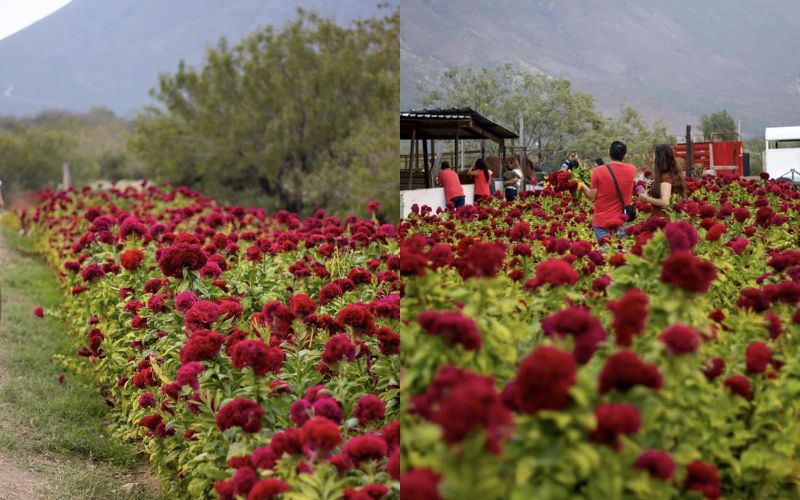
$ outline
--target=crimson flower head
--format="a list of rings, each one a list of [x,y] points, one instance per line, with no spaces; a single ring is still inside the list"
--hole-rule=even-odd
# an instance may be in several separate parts
[[[43,307],[39,305],[34,308],[33,313],[36,316],[40,318],[43,318],[44,314],[44,310]]]
[[[385,414],[385,403],[377,396],[373,394],[368,394],[359,399],[353,411],[353,416],[357,418],[360,424],[364,425],[371,421],[380,420],[384,418]]]
[[[664,228],[664,232],[669,245],[672,252],[681,251],[687,252],[692,250],[699,240],[698,234],[693,225],[685,221],[674,221],[667,224]]]
[[[606,333],[598,319],[585,309],[571,306],[545,318],[540,322],[545,335],[561,337],[571,335],[574,339],[574,348],[573,355],[578,363],[585,363],[589,361],[601,342],[605,340]]]
[[[701,293],[705,293],[709,290],[712,281],[716,279],[717,275],[715,266],[710,262],[699,258],[691,253],[683,251],[678,251],[673,253],[662,261],[661,268],[661,281],[689,291]]]
[[[400,488],[403,493],[402,495],[404,499],[413,500],[441,500],[442,498],[438,490],[438,484],[441,480],[441,476],[430,469],[424,468],[419,469],[411,469],[404,473],[400,477]]]
[[[261,419],[264,415],[264,411],[256,402],[246,398],[240,397],[225,404],[218,412],[216,418],[216,423],[219,430],[223,431],[229,428],[237,426],[241,427],[244,432],[253,433],[258,432],[261,427]]]
[[[532,290],[537,288],[542,285],[547,284],[554,286],[569,285],[574,285],[579,280],[579,275],[571,265],[566,260],[550,258],[543,261],[537,264],[535,278],[529,281],[525,284],[526,289]]]
[[[764,373],[772,360],[771,352],[767,344],[760,342],[753,342],[746,348],[746,357],[745,359],[746,369],[748,373]]]
[[[191,305],[184,315],[184,325],[191,331],[210,328],[213,323],[218,320],[221,314],[220,307],[214,302],[203,300],[199,300]]]
[[[693,328],[683,324],[676,324],[669,327],[662,332],[659,337],[661,341],[665,344],[669,353],[673,355],[687,354],[696,352],[700,345],[701,334]]]
[[[212,359],[217,356],[225,339],[220,333],[209,330],[201,330],[194,333],[188,340],[180,352],[180,358],[182,365],[191,361],[206,361]]]
[[[304,448],[312,451],[319,451],[326,453],[332,450],[342,442],[342,437],[338,425],[327,418],[323,417],[317,416],[304,423],[302,427],[302,438]]]
[[[501,242],[486,243],[482,242],[474,242],[465,253],[465,255],[455,260],[453,265],[458,271],[463,280],[474,277],[494,277],[503,265],[506,253],[506,246]]]
[[[285,357],[284,353],[279,347],[269,346],[259,339],[255,340],[241,340],[233,345],[230,355],[233,366],[238,369],[243,369],[247,367],[252,368],[256,375],[263,376],[269,373],[279,373],[282,367]]]
[[[720,375],[721,375],[725,368],[725,364],[724,359],[717,357],[707,360],[705,368],[703,370],[704,374],[708,380],[712,380],[716,379]]]
[[[191,387],[196,390],[199,388],[198,381],[198,375],[206,369],[200,361],[191,361],[182,365],[178,370],[176,376],[176,381],[179,386],[189,385]]]
[[[684,485],[686,489],[699,492],[709,500],[716,500],[722,496],[719,476],[715,467],[700,461],[694,461],[687,465],[687,473]]]
[[[337,316],[337,320],[344,324],[352,327],[359,332],[368,332],[374,330],[375,326],[372,313],[367,305],[360,303],[355,303],[346,306],[340,310]]]
[[[291,297],[289,301],[290,308],[293,314],[297,317],[302,318],[314,313],[317,309],[317,304],[309,295],[302,293],[298,293]]]
[[[675,464],[669,454],[663,451],[657,450],[645,450],[637,459],[634,464],[634,468],[646,470],[651,476],[664,481],[670,480],[674,472]]]
[[[325,345],[322,356],[322,361],[328,366],[335,365],[339,360],[353,361],[355,358],[355,347],[350,338],[344,334],[339,334],[329,338]]]
[[[371,460],[379,460],[385,457],[388,453],[388,447],[386,442],[381,436],[374,434],[366,434],[351,438],[343,447],[342,451],[356,467],[363,462]]]
[[[440,336],[447,346],[451,346],[455,344],[461,344],[464,349],[470,351],[476,351],[480,349],[481,345],[481,336],[473,319],[466,316],[459,311],[441,312],[431,311],[427,311],[422,313],[418,316],[417,321],[424,330],[430,335]]]
[[[744,375],[733,375],[724,380],[724,384],[732,393],[740,396],[749,401],[752,397],[752,390],[750,382]]]
[[[605,394],[613,389],[625,392],[635,386],[639,385],[653,389],[660,389],[663,382],[662,377],[658,370],[657,366],[649,364],[643,361],[634,353],[630,351],[623,351],[610,356],[607,360],[599,376],[599,394]]]
[[[129,270],[133,270],[139,267],[144,258],[144,254],[142,250],[135,248],[134,249],[130,249],[120,254],[120,262],[123,268]]]
[[[254,483],[247,497],[250,500],[272,500],[277,499],[280,494],[289,491],[290,488],[288,484],[279,479],[273,478],[268,478],[266,479],[260,479]]]
[[[616,333],[616,341],[617,345],[625,347],[630,347],[632,343],[632,336],[641,334],[644,330],[648,312],[648,297],[645,293],[638,289],[630,289],[625,292],[622,297],[618,300],[608,302],[607,306],[614,314],[613,327]]]
[[[617,453],[621,448],[621,444],[619,441],[619,435],[632,435],[638,432],[641,426],[641,420],[639,410],[634,406],[629,404],[619,403],[599,404],[595,409],[595,415],[597,422],[597,428],[591,433],[590,438],[594,441],[610,445]]]
[[[513,385],[514,406],[524,412],[532,414],[542,410],[560,410],[568,405],[570,398],[568,391],[576,382],[576,365],[572,354],[549,346],[539,346],[533,353],[521,361]]]
[[[192,270],[199,270],[204,266],[208,259],[208,255],[199,244],[179,242],[168,247],[162,248],[158,260],[158,264],[162,272],[166,276],[173,277],[179,279],[183,277],[183,271],[185,267]]]
[[[177,311],[182,313],[188,311],[194,303],[198,302],[198,297],[192,292],[187,290],[181,292],[176,295],[174,300]]]

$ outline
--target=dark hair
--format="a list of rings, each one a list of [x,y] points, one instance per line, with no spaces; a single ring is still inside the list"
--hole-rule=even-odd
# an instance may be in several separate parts
[[[599,157],[594,160],[597,166],[604,165],[604,160],[601,158]]]
[[[485,176],[486,181],[488,182],[491,180],[489,170],[483,158],[478,158],[475,163],[475,167],[480,170],[482,170]]]
[[[442,161],[440,165],[441,169],[446,169],[450,168],[450,165],[448,161]]]
[[[660,144],[655,147],[654,156],[653,183],[650,189],[650,196],[657,198],[661,197],[660,187],[662,176],[666,174],[670,174],[672,187],[672,194],[682,197],[686,194],[686,189],[682,174],[678,169],[671,146],[667,144]]]
[[[613,161],[621,161],[625,156],[627,152],[627,146],[623,142],[619,141],[613,141],[610,146],[609,151],[610,159]]]

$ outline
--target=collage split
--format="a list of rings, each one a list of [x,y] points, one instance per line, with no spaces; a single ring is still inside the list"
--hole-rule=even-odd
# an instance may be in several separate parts
[[[457,500],[800,499],[800,329],[800,13],[794,0],[387,0],[0,0],[0,466],[0,499]]]

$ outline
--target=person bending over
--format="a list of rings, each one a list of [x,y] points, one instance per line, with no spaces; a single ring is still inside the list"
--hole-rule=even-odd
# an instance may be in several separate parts
[[[682,174],[678,169],[671,146],[667,144],[660,144],[655,147],[653,182],[648,192],[642,185],[637,188],[638,199],[654,206],[652,214],[669,219],[668,213],[672,196],[676,195],[682,198],[686,193],[686,187]]]
[[[475,192],[473,201],[478,202],[485,199],[489,199],[491,195],[490,187],[489,185],[491,181],[493,173],[486,164],[483,158],[478,158],[469,169],[467,173],[474,177]]]
[[[445,197],[446,200],[453,203],[456,208],[463,207],[465,204],[465,195],[459,179],[458,174],[451,169],[449,162],[443,161],[440,166],[441,167],[438,178],[440,186],[444,187]]]

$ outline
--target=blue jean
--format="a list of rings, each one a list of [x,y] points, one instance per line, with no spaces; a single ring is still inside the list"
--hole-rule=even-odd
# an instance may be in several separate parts
[[[455,208],[457,208],[465,206],[465,203],[466,197],[462,195],[463,196],[459,196],[451,198],[450,201],[454,204]]]
[[[517,196],[518,191],[517,188],[507,187],[505,189],[505,197],[506,201],[511,202],[515,200]]]
[[[604,252],[605,250],[604,246],[599,244],[600,240],[605,236],[610,236],[611,232],[606,228],[598,227],[593,226],[593,230],[601,252]],[[618,228],[616,232],[617,238],[621,239],[625,237],[625,226],[624,224]]]

